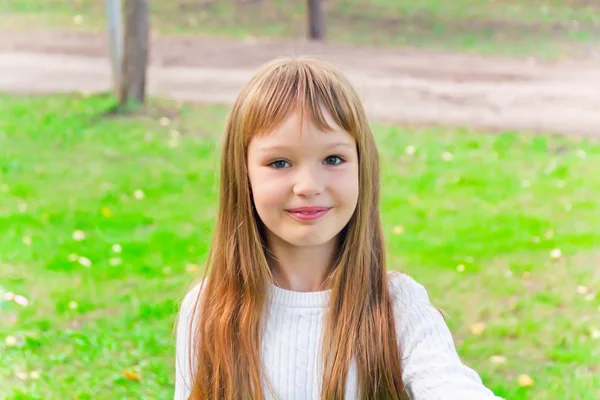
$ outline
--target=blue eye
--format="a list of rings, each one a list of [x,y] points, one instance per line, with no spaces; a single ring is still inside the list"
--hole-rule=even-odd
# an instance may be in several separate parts
[[[336,156],[329,156],[325,159],[325,163],[328,165],[337,165],[342,163],[343,161],[340,157]]]
[[[285,168],[290,165],[287,161],[283,160],[277,160],[268,165],[278,169],[280,169]]]

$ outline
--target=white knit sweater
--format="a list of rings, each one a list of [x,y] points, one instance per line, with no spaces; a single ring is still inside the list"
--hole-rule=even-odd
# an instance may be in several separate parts
[[[457,354],[451,334],[440,312],[433,307],[423,286],[404,274],[389,273],[390,288],[394,303],[399,344],[403,352],[403,379],[412,400],[498,400],[491,391],[484,387],[478,374],[463,364]],[[280,400],[318,400],[322,369],[320,362],[320,344],[322,339],[324,315],[331,291],[309,292],[293,292],[270,284],[268,305],[265,314],[264,334],[262,348],[262,358],[268,379]],[[195,301],[199,293],[199,285],[188,293],[182,304],[181,316],[177,327],[175,400],[188,400],[191,376],[188,354],[189,345],[188,338],[190,324]],[[357,374],[354,362],[350,367],[346,388],[345,400],[358,399]],[[263,384],[266,397],[272,399],[267,386]]]

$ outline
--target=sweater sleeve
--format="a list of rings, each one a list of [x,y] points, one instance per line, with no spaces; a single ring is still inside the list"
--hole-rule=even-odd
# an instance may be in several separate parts
[[[441,313],[431,304],[425,288],[406,275],[398,274],[391,279],[398,333],[403,365],[403,381],[412,400],[502,400],[485,387],[477,373],[462,363],[457,353],[452,336]]]
[[[190,396],[194,362],[190,358],[190,352],[193,348],[193,334],[195,330],[198,313],[195,306],[200,292],[200,283],[190,290],[186,295],[181,304],[179,315],[177,323],[176,332],[175,388],[174,400],[188,400]]]

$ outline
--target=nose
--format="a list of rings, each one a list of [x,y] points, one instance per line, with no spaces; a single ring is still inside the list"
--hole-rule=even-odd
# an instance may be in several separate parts
[[[307,167],[298,169],[294,177],[293,191],[295,195],[306,197],[312,197],[321,194],[324,189],[324,176],[323,171],[320,172],[313,168]]]

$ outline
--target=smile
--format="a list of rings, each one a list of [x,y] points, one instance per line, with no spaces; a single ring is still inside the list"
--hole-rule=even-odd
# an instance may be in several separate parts
[[[331,208],[329,207],[300,207],[302,208],[297,208],[286,210],[289,214],[291,216],[295,219],[302,221],[314,221],[319,219],[326,215]]]

